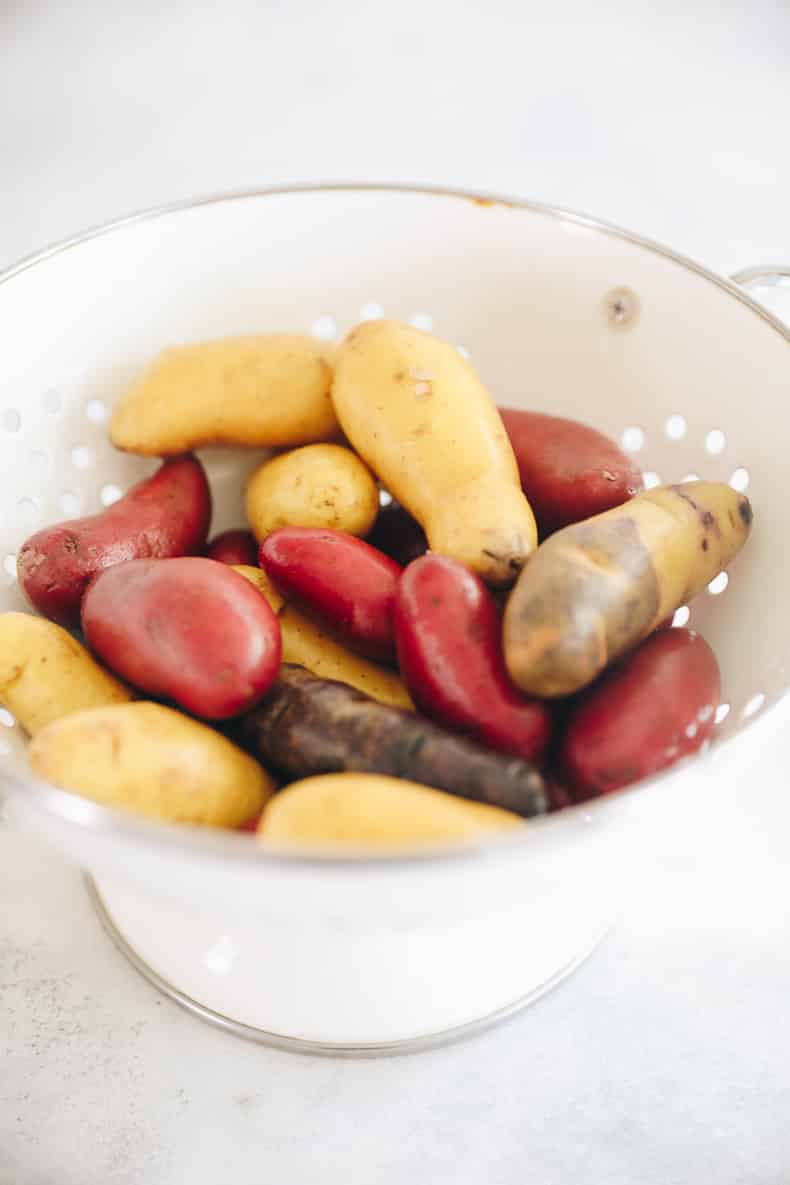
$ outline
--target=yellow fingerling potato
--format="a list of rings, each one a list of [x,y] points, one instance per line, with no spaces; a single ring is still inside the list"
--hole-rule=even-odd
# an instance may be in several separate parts
[[[147,701],[80,711],[56,721],[36,735],[28,750],[32,769],[44,779],[106,806],[120,807],[137,814],[166,821],[234,828],[248,821],[260,811],[274,789],[274,782],[258,763],[218,733],[172,709]]]
[[[256,538],[261,541],[275,529],[286,526],[325,528],[343,531],[356,536],[364,536],[373,528],[379,509],[378,487],[367,466],[349,449],[333,444],[316,444],[288,452],[265,462],[254,473],[248,482],[246,498],[247,515]]]
[[[239,565],[234,568],[259,588],[278,617],[282,640],[282,662],[295,664],[322,678],[340,681],[354,687],[380,702],[397,707],[413,709],[413,704],[401,679],[394,673],[351,652],[325,633],[311,620],[285,601],[263,570],[249,566]]]
[[[515,457],[498,411],[474,370],[453,346],[407,325],[385,320],[362,323],[350,333],[336,355],[332,396],[339,421],[348,439],[393,495],[423,526],[431,549],[465,564],[494,586],[511,585],[538,541],[534,517],[521,488]]]
[[[132,698],[131,692],[96,662],[88,651],[65,630],[52,622],[28,613],[7,612],[0,614],[0,704],[7,708],[27,733],[32,735],[61,717],[82,709],[127,702]]]
[[[724,483],[696,481],[650,489],[614,509],[560,530],[543,543],[520,577],[506,607],[503,639],[507,668],[516,684],[530,694],[547,697],[566,696],[586,686],[611,662],[644,638],[676,609],[699,593],[735,556],[747,539],[753,516],[748,499]]]
[[[110,426],[111,443],[123,450],[147,456],[170,456],[210,445],[253,447],[288,447],[336,438],[339,430],[330,397],[332,348],[310,336],[294,334],[267,334],[210,341],[165,349],[122,396],[113,413]]]
[[[292,784],[274,797],[264,811],[256,834],[268,844],[279,846],[311,845],[324,842],[354,844],[390,848],[414,844],[464,841],[525,825],[523,819],[504,809],[468,801],[416,783],[387,776],[359,773],[339,773],[312,777]]]

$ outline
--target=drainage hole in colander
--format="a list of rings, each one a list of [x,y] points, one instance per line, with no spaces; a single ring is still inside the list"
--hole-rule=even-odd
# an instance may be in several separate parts
[[[311,331],[314,336],[322,340],[331,341],[336,339],[338,335],[338,327],[335,318],[328,314],[319,316],[312,324]]]
[[[758,692],[749,699],[742,709],[742,715],[744,719],[749,718],[757,713],[762,707],[765,701],[765,696],[763,692]]]
[[[109,507],[119,500],[122,496],[122,492],[121,488],[114,484],[110,483],[103,486],[100,491],[100,501],[104,507]]]
[[[391,505],[393,501],[392,495],[386,489],[379,489],[379,503],[381,507],[385,507]]]
[[[15,718],[7,709],[0,707],[0,725],[1,725],[7,728],[12,728],[15,726],[16,722]]]
[[[62,405],[62,400],[60,395],[55,389],[50,389],[41,396],[41,405],[44,410],[51,414],[56,414],[60,412]]]
[[[62,493],[59,500],[60,508],[65,515],[72,516],[78,514],[81,507],[81,500],[79,495],[71,491],[67,490]]]
[[[729,480],[730,486],[738,492],[743,492],[748,488],[750,480],[750,475],[747,469],[739,466],[733,473]]]
[[[726,437],[722,430],[715,428],[707,433],[705,440],[705,449],[711,455],[718,455],[722,453],[726,445]]]
[[[99,399],[90,399],[86,405],[85,412],[87,419],[92,423],[96,425],[101,425],[105,423],[108,417],[108,409],[105,403]]]
[[[688,606],[684,605],[675,610],[672,620],[672,627],[683,627],[688,623],[690,616],[690,610]]]
[[[677,414],[673,414],[666,420],[664,429],[666,436],[670,439],[677,440],[682,439],[685,435],[687,430],[687,426],[685,418]]]
[[[642,429],[637,426],[629,426],[623,432],[621,438],[622,447],[628,452],[637,452],[641,450],[645,441],[645,435]]]
[[[19,431],[21,427],[21,416],[19,411],[15,408],[11,408],[6,410],[3,414],[2,422],[4,430],[9,433],[15,433]]]
[[[727,587],[729,582],[729,578],[727,573],[723,571],[716,576],[708,585],[708,591],[712,596],[717,596],[723,593]]]
[[[380,319],[384,314],[383,308],[378,302],[368,302],[359,309],[358,318],[361,322]]]
[[[72,448],[70,455],[72,463],[76,469],[84,470],[88,469],[93,465],[94,459],[93,452],[87,447],[83,445],[78,445]]]

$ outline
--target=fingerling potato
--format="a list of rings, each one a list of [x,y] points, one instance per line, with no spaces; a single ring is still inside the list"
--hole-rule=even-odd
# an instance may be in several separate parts
[[[87,649],[61,627],[40,617],[20,612],[0,613],[0,703],[9,710],[26,732],[31,736],[61,717],[82,709],[127,702],[132,698],[131,692],[96,662]]]
[[[577,801],[608,793],[668,767],[681,758],[699,749],[713,730],[720,697],[720,675],[716,658],[703,638],[689,629],[671,628],[652,635],[621,660],[573,704],[559,753],[562,780]]]
[[[357,773],[340,773],[313,777],[292,784],[273,798],[264,811],[258,830],[259,838],[272,846],[282,847],[326,843],[344,843],[390,848],[423,843],[459,842],[522,826],[524,821],[518,816],[501,808],[470,802],[413,782],[381,775]]]
[[[224,719],[246,710],[260,699],[278,674],[281,652],[280,630],[274,612],[231,566],[199,556],[164,560],[136,560],[107,569],[92,582],[82,604],[82,626],[89,645],[114,670],[147,694],[174,700],[190,712],[209,719]]]
[[[632,459],[605,435],[579,421],[528,411],[500,408],[500,413],[517,460],[522,487],[535,514],[541,539],[569,524],[587,519],[621,504],[635,495],[643,486],[642,475]]]
[[[747,540],[753,516],[748,499],[724,483],[696,481],[646,490],[624,504],[587,521],[564,528],[543,543],[520,578],[509,599],[504,618],[505,662],[515,683],[525,691],[545,698],[569,695],[588,685],[606,666],[651,633],[664,620],[703,589],[731,561]]]
[[[539,761],[547,748],[552,728],[552,716],[545,702],[523,696],[508,679],[502,655],[501,618],[492,595],[478,576],[449,558],[432,554],[417,558],[401,575],[395,596],[393,620],[400,671],[419,710],[430,719],[498,751],[532,762]]]
[[[343,532],[311,528],[291,527],[278,529],[266,538],[260,548],[260,564],[281,591],[316,617],[345,644],[373,660],[393,662],[395,655],[392,615],[395,593],[402,569],[389,557],[362,540]]]
[[[196,458],[187,455],[166,463],[151,477],[140,482],[123,497],[100,514],[55,525],[39,531],[23,544],[17,559],[19,583],[30,602],[43,615],[63,625],[74,627],[79,625],[81,601],[88,583],[101,570],[131,559],[179,556],[200,552],[204,547],[211,517],[211,495],[203,468]]]
[[[333,444],[315,444],[283,454],[265,462],[252,474],[247,487],[246,502],[248,519],[259,542],[276,529],[288,526],[328,528],[363,537],[371,530],[379,510],[378,487],[367,466],[349,449]]]
[[[254,447],[288,447],[335,438],[339,430],[330,397],[331,347],[306,334],[266,334],[209,341],[165,349],[129,388],[113,410],[109,434],[116,448],[148,456],[169,456],[211,445]]]
[[[487,749],[467,737],[459,736],[417,714],[376,701],[348,684],[318,677],[299,666],[284,663],[278,677],[261,704],[243,717],[234,733],[265,763],[294,779],[344,771],[398,777],[438,789],[458,797],[501,807],[526,818],[545,813],[548,805],[544,780],[535,764]]]
[[[510,586],[538,542],[534,517],[521,488],[515,457],[497,408],[472,367],[453,346],[407,325],[383,320],[359,324],[342,343],[336,358],[332,396],[339,421],[349,441],[393,495],[424,527],[430,549],[465,564],[493,586]]]
[[[262,809],[275,785],[261,765],[215,731],[167,707],[146,701],[84,710],[55,721],[36,735],[28,749],[32,769],[42,778],[103,805],[122,808],[147,817],[168,821],[220,827],[239,827]]]

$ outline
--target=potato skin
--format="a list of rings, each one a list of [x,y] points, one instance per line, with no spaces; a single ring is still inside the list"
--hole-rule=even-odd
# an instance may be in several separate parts
[[[401,568],[387,556],[356,537],[337,531],[286,526],[271,533],[260,546],[260,565],[284,594],[317,616],[322,623],[347,646],[371,658],[387,662],[395,659],[395,649],[392,616],[396,588],[401,574]]]
[[[57,719],[79,710],[129,701],[132,697],[131,692],[96,662],[87,649],[60,626],[32,614],[13,612],[0,613],[0,703],[9,710],[29,735],[33,735]]]
[[[239,827],[259,812],[275,787],[261,765],[212,729],[169,708],[146,701],[78,711],[51,724],[36,735],[28,750],[32,769],[44,779],[106,806],[119,807],[150,818],[208,826]]]
[[[493,586],[510,586],[537,543],[535,519],[521,488],[515,458],[497,409],[474,370],[452,345],[406,325],[384,320],[362,323],[349,334],[337,353],[332,396],[340,424],[353,446],[396,498],[423,526],[431,549],[465,564]]]
[[[357,773],[340,773],[313,777],[292,784],[272,799],[264,811],[258,830],[258,837],[268,845],[282,847],[328,843],[369,845],[373,847],[396,848],[404,845],[466,841],[524,825],[522,818],[500,808],[466,801],[413,782],[380,775]]]
[[[150,695],[172,699],[196,715],[212,719],[224,719],[244,711],[262,697],[278,673],[281,655],[280,629],[269,606],[232,567],[200,556],[166,560],[137,560],[105,570],[90,586],[83,601],[82,624],[88,644],[113,670]]]
[[[720,675],[715,655],[702,637],[690,630],[675,627],[652,635],[581,695],[571,711],[560,750],[561,779],[577,801],[608,793],[666,768],[684,756],[698,750],[714,728],[716,710],[720,701]]]
[[[413,704],[405,687],[398,675],[352,652],[329,635],[296,608],[288,603],[262,569],[238,565],[235,569],[259,590],[277,615],[282,637],[282,660],[302,667],[321,678],[336,680],[356,688],[379,702],[412,710]]]
[[[247,487],[246,502],[248,519],[259,543],[276,528],[293,526],[333,529],[362,537],[371,530],[379,510],[378,488],[369,469],[351,450],[335,444],[316,444],[286,453],[265,462],[252,474]]]
[[[628,502],[587,521],[564,528],[541,545],[509,598],[504,617],[504,643],[506,664],[513,681],[525,691],[545,698],[569,695],[588,685],[606,666],[642,640],[682,604],[694,597],[732,560],[747,539],[753,516],[748,499],[724,483],[696,481],[643,491]]]
[[[505,669],[501,645],[501,618],[494,599],[478,576],[451,559],[431,554],[414,561],[402,574],[395,597],[394,620],[400,671],[419,710],[431,719],[496,750],[530,761],[540,760],[550,739],[552,723],[550,711],[541,701],[524,697],[512,684]]]
[[[209,542],[206,549],[206,557],[229,565],[257,565],[258,549],[256,540],[250,531],[243,529],[232,529],[222,533]]]
[[[31,604],[46,617],[72,629],[79,625],[81,599],[90,580],[101,570],[132,559],[178,556],[201,552],[204,548],[211,516],[211,496],[204,471],[197,458],[186,456],[165,463],[153,476],[138,483],[122,498],[100,514],[63,523],[40,530],[23,544],[17,559],[19,583]]]
[[[170,456],[210,445],[253,447],[290,447],[336,438],[338,427],[329,394],[332,374],[331,347],[306,334],[268,334],[215,340],[165,349],[121,397],[112,415],[109,434],[115,447],[147,456]]]
[[[643,488],[642,474],[630,457],[605,435],[579,421],[528,411],[500,408],[500,413],[516,457],[522,488],[534,512],[541,539],[569,524],[582,521],[626,502]]]

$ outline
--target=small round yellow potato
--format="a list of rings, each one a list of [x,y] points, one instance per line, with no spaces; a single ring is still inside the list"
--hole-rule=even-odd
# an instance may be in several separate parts
[[[111,442],[120,449],[147,456],[171,456],[209,445],[252,447],[288,447],[336,438],[339,430],[330,397],[332,347],[308,335],[273,333],[215,340],[165,349],[124,393],[113,411],[110,427]]]
[[[131,692],[96,662],[89,652],[64,629],[52,622],[28,613],[7,612],[0,614],[0,704],[7,708],[27,733],[32,735],[61,717],[82,709],[127,702],[132,698]]]
[[[273,797],[264,812],[258,827],[258,836],[269,844],[280,846],[311,845],[324,842],[356,844],[390,848],[422,843],[457,842],[524,825],[523,819],[507,810],[462,799],[416,783],[387,776],[361,773],[338,773],[311,777],[295,783]]]
[[[55,721],[36,735],[28,749],[31,766],[40,777],[103,805],[123,808],[136,814],[171,822],[234,828],[252,819],[261,809],[274,789],[274,782],[257,762],[215,731],[169,708],[149,702],[139,702],[85,710]]]
[[[316,444],[288,452],[264,463],[252,475],[247,488],[247,516],[259,542],[277,528],[288,526],[327,528],[363,537],[371,530],[379,510],[378,488],[372,474],[362,461],[349,449],[333,444]]]
[[[239,564],[235,569],[259,589],[277,615],[282,637],[282,660],[302,667],[319,677],[343,682],[354,687],[382,703],[413,710],[413,704],[402,681],[396,673],[354,654],[321,630],[317,625],[298,610],[287,603],[262,569]]]

